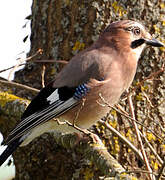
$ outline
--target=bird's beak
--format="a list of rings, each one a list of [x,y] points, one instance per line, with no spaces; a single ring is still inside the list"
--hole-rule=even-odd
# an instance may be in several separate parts
[[[154,39],[143,39],[145,40],[145,44],[150,45],[156,47],[163,47],[164,45],[164,44],[157,40],[153,38]]]

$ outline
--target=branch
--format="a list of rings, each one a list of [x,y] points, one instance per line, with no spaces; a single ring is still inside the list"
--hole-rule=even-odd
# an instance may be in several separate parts
[[[16,66],[11,66],[11,67],[1,70],[0,69],[0,73],[7,71],[14,68]],[[19,64],[18,67],[21,66],[25,65],[27,63],[21,63],[23,64]]]
[[[20,84],[15,82],[4,80],[0,80],[0,84],[6,85],[6,86],[10,87],[14,87],[24,89],[28,91],[30,91],[36,94],[37,92],[38,94],[39,90],[35,88],[29,87],[30,86]]]
[[[165,158],[164,161],[159,171],[159,173],[157,177],[157,180],[161,180],[161,178],[163,174],[163,172],[165,168]]]
[[[0,111],[1,109],[0,118],[0,131],[6,136],[9,131],[9,129],[13,128],[13,124],[16,124],[19,120],[23,112],[24,112],[30,101],[21,98],[9,93],[0,91]]]
[[[32,62],[37,63],[55,63],[68,64],[68,61],[62,60],[57,60],[51,59],[53,60],[35,60]],[[0,73],[7,71],[14,68],[15,66],[15,65],[8,68],[1,70],[0,69]],[[25,63],[20,63],[22,64],[18,64],[17,67],[19,67],[27,64]]]
[[[57,60],[51,59],[53,60],[34,60],[34,62],[39,63],[55,63],[68,64],[68,61],[62,60]]]
[[[92,139],[89,143],[89,141],[84,142],[83,140],[78,146],[77,144],[76,148],[79,152],[83,153],[84,157],[86,158],[95,164],[98,169],[104,174],[109,175],[107,176],[120,177],[117,179],[122,179],[122,177],[126,177],[127,179],[131,179],[128,175],[120,174],[125,171],[126,171],[108,152],[106,148],[103,144],[104,143],[93,142]],[[4,116],[4,120],[3,117],[0,122],[0,127],[1,132],[6,136],[9,131],[9,129],[13,129],[13,124],[16,124],[19,120],[22,114],[25,110],[30,101],[23,99],[8,93],[4,92],[0,92],[0,104],[1,114],[5,115]],[[77,141],[76,136],[72,134],[63,135],[56,133],[54,137],[58,144],[65,148],[74,148]],[[4,123],[2,127],[1,123]],[[7,118],[7,123],[6,121]]]
[[[129,119],[130,120],[134,121],[138,124],[145,128],[149,131],[153,133],[156,137],[162,141],[164,140],[159,136],[152,130],[150,129],[146,126],[135,119],[134,119],[130,116],[129,115],[119,104],[114,105],[117,107],[112,106],[103,98],[101,94],[99,94],[100,97],[104,104],[102,104],[98,102],[96,103],[98,103],[102,106],[106,106],[105,105],[108,107],[113,109],[120,114],[125,117]]]
[[[9,81],[12,73],[12,71],[13,73],[18,66],[19,68],[19,65],[25,61],[26,62],[31,60],[39,54],[42,54],[43,50],[42,49],[38,49],[38,50],[34,55],[30,56],[29,57],[25,59],[20,58],[17,60],[19,60],[17,64],[13,67],[9,73],[8,79]]]
[[[61,145],[66,148],[76,148],[76,150],[82,153],[83,153],[84,157],[94,163],[101,172],[109,177],[118,177],[118,179],[122,179],[124,177],[128,179],[132,178],[126,175],[121,175],[121,173],[125,171],[123,167],[118,163],[116,159],[111,156],[108,152],[106,147],[102,144],[91,141],[86,142],[84,141],[79,144],[80,145],[75,146],[75,144],[77,141],[75,135],[71,134],[67,135],[55,134],[54,138],[59,145]]]
[[[140,151],[129,141],[123,136],[115,129],[106,122],[102,120],[98,121],[100,122],[104,125],[114,134],[119,137],[121,141],[125,143],[130,149],[132,149],[133,152],[139,157],[142,162],[144,162],[143,156],[142,155]]]
[[[147,77],[146,77],[133,88],[129,93],[130,94],[131,94],[136,91],[139,87],[143,85],[144,81],[145,83],[146,81],[154,78],[161,73],[165,71],[165,64],[163,64],[161,68],[157,71],[152,73]]]
[[[155,176],[151,174],[153,174],[153,173],[148,161],[146,153],[144,149],[144,148],[141,137],[140,136],[139,130],[137,125],[135,121],[132,121],[133,126],[134,126],[137,137],[140,147],[144,160],[145,163],[148,171],[150,172],[149,176],[150,180],[155,180]],[[134,109],[132,99],[130,94],[128,97],[128,102],[130,110],[131,115],[134,120],[135,118]]]
[[[157,153],[150,143],[147,139],[145,135],[143,135],[140,131],[140,134],[144,139],[148,147],[149,147],[151,151],[155,156],[161,165],[163,164],[163,160],[161,158]]]

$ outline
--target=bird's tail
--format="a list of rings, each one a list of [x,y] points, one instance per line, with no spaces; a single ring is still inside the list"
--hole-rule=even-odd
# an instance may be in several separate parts
[[[23,141],[19,138],[15,140],[7,146],[7,147],[0,156],[0,167],[7,159],[16,149],[22,142]]]

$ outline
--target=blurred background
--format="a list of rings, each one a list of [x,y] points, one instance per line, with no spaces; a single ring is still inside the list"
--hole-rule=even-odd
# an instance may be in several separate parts
[[[30,32],[30,21],[25,17],[28,17],[31,13],[31,6],[32,2],[31,0],[25,1],[27,0],[17,0],[13,1],[9,0],[4,0],[6,1],[1,1],[0,6],[0,20],[1,24],[0,33],[0,47],[1,51],[0,56],[1,60],[0,61],[0,70],[2,70],[14,65],[17,64],[17,59],[20,58],[24,58],[26,57],[26,53],[29,51],[30,47],[30,42],[29,38]],[[9,158],[1,168],[0,166],[0,180],[8,180],[13,178],[15,174],[15,168],[12,163],[9,167],[7,164],[9,162]],[[4,71],[6,72],[0,74],[1,77],[3,77],[7,79],[9,74],[9,71]],[[5,147],[4,146],[0,146],[0,154]],[[0,135],[0,145],[3,139],[1,132]],[[23,39],[28,36],[28,38],[24,44]],[[12,79],[14,74],[13,73],[11,77]]]

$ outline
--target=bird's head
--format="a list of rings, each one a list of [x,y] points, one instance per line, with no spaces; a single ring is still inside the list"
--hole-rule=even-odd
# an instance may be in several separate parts
[[[137,22],[129,20],[121,20],[123,21],[118,21],[110,24],[104,31],[102,35],[103,38],[105,43],[108,45],[110,42],[110,45],[118,50],[118,51],[121,50],[129,51],[130,50],[137,54],[137,58],[139,58],[142,51],[146,45],[150,45],[156,47],[160,47],[164,46],[163,43],[162,43],[157,40],[152,38],[152,36],[148,33],[144,27],[144,26]]]

